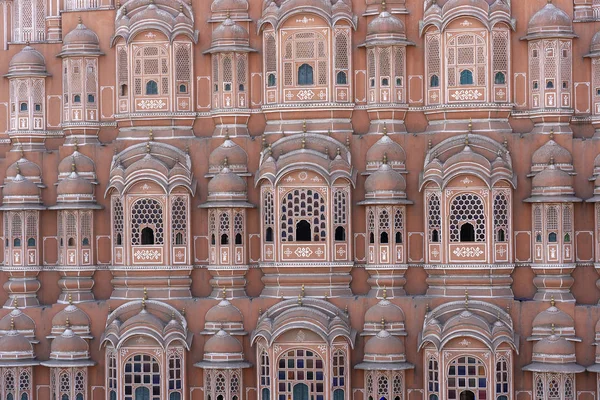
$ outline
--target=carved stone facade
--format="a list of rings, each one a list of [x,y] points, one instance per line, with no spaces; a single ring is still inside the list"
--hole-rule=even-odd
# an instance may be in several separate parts
[[[600,0],[65,0],[0,0],[0,74],[0,160],[2,239],[0,274],[0,400],[591,400],[600,396],[600,31]]]

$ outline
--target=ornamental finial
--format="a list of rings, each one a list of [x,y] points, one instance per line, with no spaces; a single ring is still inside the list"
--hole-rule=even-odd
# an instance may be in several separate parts
[[[303,133],[306,133],[307,131],[307,129],[306,120],[303,120],[303,126],[302,124]]]
[[[222,297],[225,301],[227,298],[227,292],[225,287],[223,287],[222,292]]]
[[[306,139],[307,138],[303,137],[301,142],[302,144],[302,149],[305,149],[306,147]]]
[[[149,141],[154,141],[153,131],[151,128],[149,131]]]
[[[387,289],[384,285],[383,294],[383,299],[386,300],[387,300]]]
[[[143,292],[143,298],[144,300],[148,300],[148,296],[147,289],[148,288],[144,287]]]
[[[465,309],[469,309],[468,308],[469,299],[468,290],[465,290]]]
[[[387,136],[388,133],[387,128],[387,124],[385,121],[383,124],[383,135],[386,136]]]
[[[382,163],[387,165],[388,164],[388,160],[387,153],[384,153],[382,161]]]
[[[554,140],[554,130],[555,129],[551,128],[549,136],[549,140]]]
[[[551,297],[551,302],[550,302],[552,307],[556,306],[555,305],[555,299],[553,295]]]
[[[13,298],[13,305],[14,309],[18,309],[18,300],[15,296],[15,298]]]
[[[71,305],[73,304],[72,294],[70,292],[68,295],[68,304]]]
[[[386,325],[385,319],[386,318],[382,317],[381,322],[382,326],[382,330],[385,330],[385,323]]]

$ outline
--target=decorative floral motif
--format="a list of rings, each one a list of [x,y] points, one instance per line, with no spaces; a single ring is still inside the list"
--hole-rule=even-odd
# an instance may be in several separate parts
[[[467,89],[465,90],[459,90],[455,92],[451,95],[452,98],[459,101],[478,100],[484,95],[478,90],[476,89]]]
[[[150,261],[157,260],[157,261],[160,259],[161,253],[159,250],[137,250],[134,254],[135,258],[138,260]]]
[[[310,257],[313,253],[311,249],[310,248],[298,247],[295,251],[296,256],[304,258],[306,258]]]
[[[162,100],[148,100],[144,99],[146,100],[140,100],[137,105],[142,109],[145,110],[152,110],[161,109],[165,107],[166,107],[166,103]]]
[[[459,257],[468,258],[481,256],[484,252],[478,247],[458,247],[454,249],[453,254]]]
[[[297,97],[301,100],[311,100],[314,98],[315,94],[312,90],[302,90],[297,93]]]

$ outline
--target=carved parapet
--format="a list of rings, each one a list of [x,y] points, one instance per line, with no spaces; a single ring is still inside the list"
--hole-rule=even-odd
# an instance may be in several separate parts
[[[58,284],[62,291],[57,302],[63,304],[68,304],[70,300],[74,303],[77,303],[95,300],[92,290],[94,283],[93,276],[95,272],[95,267],[79,267],[59,270],[60,277]]]
[[[3,308],[14,308],[15,306],[22,308],[35,307],[40,305],[37,295],[38,290],[42,287],[38,277],[40,270],[39,268],[26,268],[28,269],[12,270],[12,269],[4,271],[7,272],[9,279],[3,286],[9,297],[5,303]]]
[[[408,267],[405,263],[398,265],[366,265],[365,269],[369,274],[368,282],[371,287],[369,294],[369,296],[380,298],[384,298],[384,289],[388,298],[392,298],[406,295],[404,288],[406,282],[405,273]]]
[[[571,274],[575,268],[575,264],[562,264],[558,265],[546,264],[533,264],[531,267],[535,275],[533,282],[537,289],[534,300],[539,301],[549,301],[553,298],[555,301],[566,302],[573,302],[576,300],[570,290],[574,280]]]
[[[227,299],[247,297],[245,289],[247,281],[246,280],[246,274],[249,268],[246,264],[243,266],[233,266],[229,267],[225,266],[209,266],[208,270],[212,278],[210,282],[212,289],[211,297],[220,298],[224,297],[223,293],[225,290],[225,296]]]
[[[260,296],[266,297],[287,298],[295,298],[301,293],[304,285],[304,295],[311,297],[340,297],[353,296],[350,288],[352,263],[345,262],[341,263],[327,262],[317,263],[287,263],[262,263],[260,267],[264,274],[262,280],[265,286]]]
[[[155,267],[144,266],[140,267],[113,267],[111,270],[113,277],[112,281],[113,289],[111,299],[138,299],[143,298],[146,293],[149,299],[163,300],[187,298],[191,298],[191,280],[190,275],[192,270],[192,266],[172,267]]]
[[[467,289],[470,296],[476,298],[512,298],[514,297],[511,287],[513,281],[511,275],[514,268],[514,264],[475,264],[471,265],[463,264],[457,264],[447,265],[439,264],[435,265],[430,264],[423,266],[428,275],[427,282],[429,286],[427,292],[427,296],[457,297],[462,299]]]

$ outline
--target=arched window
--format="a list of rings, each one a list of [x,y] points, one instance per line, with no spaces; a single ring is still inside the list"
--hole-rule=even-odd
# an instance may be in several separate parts
[[[116,244],[118,245],[122,245],[122,237],[121,233],[118,233],[116,237]]]
[[[317,191],[310,189],[296,189],[287,193],[281,204],[281,237],[282,241],[324,241],[326,238],[326,218],[327,212],[325,202],[325,198]],[[303,233],[302,239],[298,238],[297,233]],[[312,233],[312,238],[308,238],[308,233]],[[302,220],[305,223],[299,224]],[[298,230],[299,226],[303,229]]]
[[[20,110],[21,112],[25,112],[28,111],[28,104],[26,102],[22,102],[20,105]]]
[[[430,81],[430,87],[432,88],[436,88],[440,86],[439,79],[438,75],[435,75],[435,74],[431,76]]]
[[[381,232],[380,235],[380,244],[388,244],[389,242],[388,233],[386,232]]]
[[[176,245],[180,245],[184,244],[183,239],[183,234],[181,232],[177,232],[175,236],[175,243]]]
[[[460,72],[460,85],[473,85],[473,72],[469,70],[464,70]]]
[[[387,377],[385,376],[380,376],[377,383],[378,390],[377,388],[378,399],[381,400],[388,400],[389,386],[389,382]]]
[[[440,242],[439,233],[437,229],[434,229],[431,233],[431,242],[436,243]]]
[[[550,79],[548,79],[546,83],[546,89],[554,89],[554,80]]]
[[[95,96],[92,94],[88,94],[87,101],[89,103],[95,103]]]
[[[300,65],[298,69],[298,85],[314,85],[313,68],[311,65],[305,63],[305,64]]]
[[[504,73],[502,72],[496,72],[494,80],[495,84],[500,85],[504,85],[506,82],[506,78]]]
[[[500,358],[496,363],[496,377],[495,381],[496,393],[498,395],[505,394],[507,395],[509,392],[509,374],[508,361],[504,358]],[[500,395],[497,400],[502,400]],[[503,396],[506,398],[508,396]]]
[[[318,354],[310,350],[300,349],[296,349],[285,352],[278,361],[279,389],[279,395],[286,399],[292,398],[294,400],[308,400],[324,398],[326,382],[325,383],[324,363]],[[303,385],[302,381],[307,381],[311,383],[310,387],[306,386],[298,388],[299,385]]]
[[[13,242],[13,246],[16,247],[21,247],[21,239],[19,238],[15,238]]]
[[[267,388],[263,388],[261,392],[261,400],[270,400],[270,390]]]
[[[305,220],[301,220],[297,222],[296,227],[296,241],[303,242],[301,241],[310,242],[311,240],[311,227],[309,222]]]
[[[382,210],[379,214],[379,240],[380,238],[379,244],[389,244],[389,240],[390,220],[390,216],[387,210]]]
[[[160,365],[157,359],[152,356],[143,354],[138,354],[129,358],[124,365],[124,374],[122,382],[124,383],[124,393],[134,393],[134,400],[153,400],[161,398],[161,385],[162,385]],[[152,399],[149,397],[152,392]]]
[[[440,242],[441,216],[441,211],[440,198],[437,193],[432,193],[429,198],[427,211],[428,215],[428,225],[429,231],[430,241],[434,243]]]
[[[266,230],[265,241],[268,242],[273,242],[273,229],[270,227],[269,226]]]
[[[145,94],[148,95],[157,95],[158,93],[158,86],[157,82],[153,80],[150,80],[146,82],[146,87]]]
[[[335,240],[338,241],[345,241],[346,239],[346,233],[344,227],[338,226],[335,231]]]
[[[267,80],[267,86],[270,87],[274,87],[276,84],[276,79],[275,74],[269,74]]]
[[[164,244],[164,230],[163,211],[162,204],[155,199],[149,198],[145,198],[136,201],[131,208],[131,245],[152,244],[160,245]],[[146,230],[144,242],[142,244],[142,232],[146,227],[153,233],[150,237],[150,232]]]
[[[475,230],[472,224],[470,223],[465,223],[461,226],[460,231],[460,242],[474,242],[475,240]]]
[[[469,356],[462,356],[452,361],[448,367],[448,378],[447,398],[457,398],[457,394],[460,394],[459,398],[465,400],[485,399],[487,392],[487,379],[485,365],[477,358]]]
[[[141,234],[141,244],[144,245],[154,245],[155,241],[154,230],[148,227],[146,227],[142,229]]]
[[[73,102],[76,103],[81,103],[81,96],[77,94],[73,96]]]
[[[333,393],[333,400],[344,400],[344,390],[340,389],[336,389]]]
[[[242,245],[242,235],[239,233],[238,232],[235,236],[235,244],[238,245]]]
[[[553,232],[550,232],[548,236],[548,242],[552,243],[556,243],[557,241],[557,234]]]
[[[119,246],[122,245],[123,223],[123,207],[121,202],[118,197],[114,196],[113,198],[112,213],[114,234],[115,240],[115,244]]]
[[[75,239],[71,237],[72,238],[69,238],[67,243],[68,247],[74,247],[75,245]]]
[[[347,76],[345,72],[343,71],[339,71],[341,72],[338,72],[336,77],[336,81],[338,85],[346,85],[347,83]]]
[[[184,84],[180,84],[179,87],[179,93],[183,94],[187,93],[187,86]]]
[[[228,245],[229,243],[229,235],[227,234],[221,234],[221,238],[220,243],[222,245]]]

